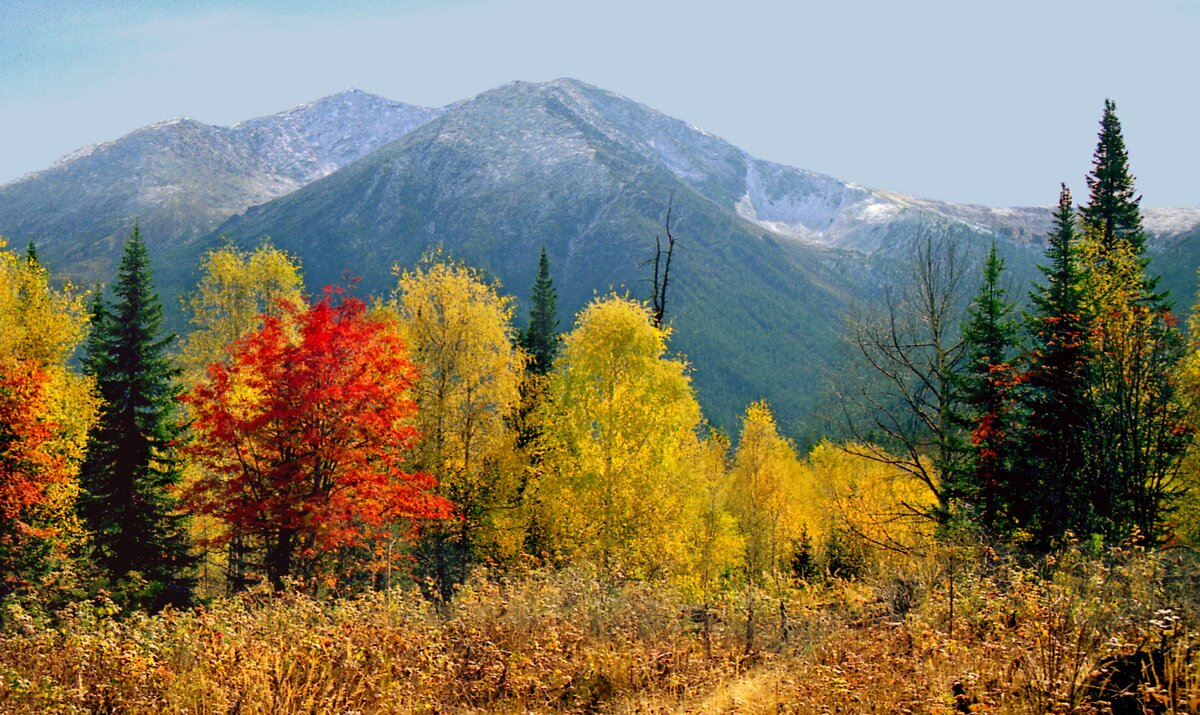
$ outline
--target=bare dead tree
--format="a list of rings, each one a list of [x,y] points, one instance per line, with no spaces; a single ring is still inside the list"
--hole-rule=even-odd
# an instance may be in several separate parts
[[[675,238],[671,232],[671,221],[673,205],[673,193],[669,199],[665,220],[665,233],[667,237],[665,255],[660,236],[655,237],[655,254],[651,262],[653,267],[651,308],[654,327],[661,327],[664,318],[672,257],[676,242]]]
[[[852,385],[842,399],[843,416],[854,442],[845,448],[853,454],[896,467],[926,486],[937,500],[937,509],[932,513],[907,504],[901,506],[913,513],[942,521],[949,513],[956,474],[966,453],[963,427],[957,418],[958,400],[955,377],[965,356],[959,325],[966,271],[963,250],[952,238],[927,236],[915,242],[909,260],[907,281],[886,291],[881,311],[851,319],[849,340],[866,371],[866,379]]]

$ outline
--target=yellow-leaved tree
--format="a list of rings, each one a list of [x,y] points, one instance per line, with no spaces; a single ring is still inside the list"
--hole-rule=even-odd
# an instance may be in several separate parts
[[[303,299],[303,283],[298,261],[277,248],[264,244],[250,253],[228,245],[208,253],[201,259],[201,275],[194,292],[184,301],[191,328],[181,348],[180,362],[187,386],[196,385],[203,377],[207,364],[224,361],[233,342],[261,326],[261,318],[264,314],[279,317],[288,315],[281,303],[299,304]]]
[[[824,543],[826,568],[834,575],[850,574],[862,557],[861,550],[867,548],[906,554],[917,552],[930,543],[937,522],[931,515],[937,504],[937,497],[922,484],[912,479],[909,471],[882,460],[861,456],[881,452],[877,446],[849,445],[840,446],[824,440],[812,449],[806,461],[804,485],[813,494],[806,501],[817,508],[806,510],[806,526],[812,535]]]
[[[1189,546],[1195,548],[1200,547],[1200,444],[1193,440],[1184,454],[1179,475],[1179,496],[1172,518],[1176,537]],[[1187,349],[1177,369],[1176,376],[1179,387],[1179,402],[1186,412],[1190,428],[1194,432],[1200,429],[1200,294],[1198,294],[1188,319],[1188,332]]]
[[[471,565],[486,559],[508,559],[520,549],[521,535],[513,511],[523,469],[515,448],[516,432],[511,426],[519,404],[525,357],[515,346],[511,299],[502,295],[475,269],[461,263],[441,260],[436,255],[429,257],[415,270],[402,273],[391,308],[395,311],[403,337],[420,376],[414,388],[417,403],[416,426],[422,435],[413,456],[413,467],[430,473],[438,480],[437,493],[453,502],[458,512],[453,520],[431,524],[423,530],[418,568],[431,581],[436,595],[445,601],[466,577]]]
[[[685,540],[678,538],[687,526],[692,488],[691,463],[698,450],[696,432],[700,419],[700,410],[683,361],[666,356],[668,331],[653,326],[649,310],[640,302],[613,296],[595,300],[579,314],[574,330],[568,335],[548,388],[548,396],[541,413],[541,474],[538,496],[546,526],[562,555],[598,564],[607,578],[644,578],[676,571],[689,560]]]
[[[778,602],[781,636],[786,641],[788,629],[784,593],[790,579],[788,571],[794,542],[800,537],[802,524],[798,517],[801,470],[795,450],[790,441],[779,435],[773,415],[765,402],[756,402],[748,407],[742,421],[742,430],[732,467],[730,505],[744,540],[742,566],[746,583],[746,653],[754,650],[755,624],[755,600],[758,589],[771,588]]]
[[[1076,526],[1081,531],[1104,533],[1112,540],[1120,539],[1133,527],[1149,538],[1160,534],[1169,505],[1184,491],[1177,474],[1190,436],[1183,403],[1178,399],[1178,367],[1185,355],[1184,345],[1166,300],[1145,275],[1145,260],[1137,243],[1129,241],[1106,241],[1103,231],[1086,225],[1079,253],[1086,272],[1084,305],[1091,318],[1091,346],[1094,354],[1089,375],[1090,424],[1087,437],[1088,472],[1084,490],[1091,502],[1090,520]]]
[[[68,557],[78,554],[86,539],[75,509],[79,488],[77,476],[89,429],[94,425],[99,405],[91,381],[67,365],[82,338],[89,319],[84,297],[68,285],[59,290],[51,287],[48,273],[31,250],[23,257],[7,249],[0,238],[0,415],[0,536],[0,594],[26,585],[38,588],[53,587],[58,576],[69,576]]]
[[[740,562],[743,543],[738,524],[729,508],[731,481],[729,460],[730,440],[725,434],[712,429],[706,439],[699,443],[696,457],[692,461],[690,487],[687,494],[691,513],[688,528],[680,533],[680,539],[686,539],[692,560],[686,571],[677,580],[683,592],[696,596],[705,602],[709,601],[721,575],[727,568]]]

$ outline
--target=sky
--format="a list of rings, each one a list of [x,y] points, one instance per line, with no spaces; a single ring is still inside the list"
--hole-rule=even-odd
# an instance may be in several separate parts
[[[352,87],[413,104],[439,107],[513,80],[542,81],[568,76],[617,92],[714,133],[761,158],[831,175],[863,185],[939,199],[997,206],[1053,204],[1063,180],[1082,198],[1104,98],[1115,100],[1144,207],[1199,207],[1200,118],[1200,0],[820,0],[690,0],[339,0],[0,0],[0,184],[44,167],[80,146],[111,140],[142,126],[179,115],[222,126],[278,111]]]

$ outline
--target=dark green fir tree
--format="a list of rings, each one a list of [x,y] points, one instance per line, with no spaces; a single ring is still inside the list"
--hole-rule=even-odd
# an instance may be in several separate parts
[[[532,291],[529,326],[520,335],[520,346],[529,354],[528,372],[542,379],[525,380],[522,384],[522,399],[518,414],[517,445],[524,449],[536,443],[540,436],[540,428],[533,416],[544,399],[545,377],[553,368],[560,346],[556,308],[556,295],[551,278],[546,249],[542,246],[538,271]],[[548,551],[547,526],[539,519],[532,519],[526,532],[525,545],[526,554],[543,554]],[[519,490],[522,499],[537,499],[537,495],[526,492],[527,483],[522,481]],[[540,460],[540,450],[532,450],[529,458],[535,462]],[[541,512],[535,502],[531,502],[535,514]]]
[[[1146,246],[1139,204],[1142,197],[1136,196],[1120,122],[1115,113],[1115,104],[1106,98],[1097,145],[1094,154],[1092,172],[1086,177],[1090,195],[1088,204],[1081,208],[1080,213],[1085,232],[1094,236],[1106,251],[1115,251],[1121,242],[1128,243],[1139,256]]]
[[[82,489],[80,511],[91,533],[95,559],[120,598],[128,605],[155,610],[168,604],[181,605],[189,602],[194,581],[186,522],[169,490],[181,479],[181,467],[176,455],[181,436],[176,407],[176,372],[165,352],[174,335],[162,335],[162,307],[152,285],[147,249],[136,226],[125,245],[111,304],[97,294],[92,311],[92,330],[85,347],[84,370],[94,378],[103,403],[99,423],[90,436],[80,478]]]
[[[1092,423],[1089,395],[1089,368],[1093,354],[1083,299],[1083,275],[1079,264],[1078,245],[1079,241],[1071,192],[1063,183],[1046,249],[1047,265],[1039,266],[1045,280],[1030,293],[1031,311],[1026,317],[1029,346],[1023,394],[1026,414],[1019,471],[1037,477],[1037,484],[1031,484],[1018,515],[1020,527],[1033,533],[1045,546],[1069,529],[1081,534],[1090,520],[1084,457],[1087,430]]]
[[[1175,394],[1175,372],[1185,348],[1166,296],[1157,291],[1158,278],[1147,275],[1146,240],[1123,137],[1113,102],[1106,100],[1092,170],[1088,176],[1089,201],[1081,210],[1088,300],[1093,321],[1092,341],[1097,353],[1090,370],[1093,424],[1087,432],[1090,442],[1084,449],[1091,462],[1088,488],[1094,520],[1092,530],[1116,542],[1135,532],[1151,540],[1162,532],[1163,518],[1176,491],[1176,476],[1190,433]]]
[[[556,296],[550,274],[546,251],[543,246],[540,254],[538,274],[533,287],[531,298],[531,308],[529,326],[522,336],[522,346],[530,355],[530,371],[536,374],[545,375],[551,370],[559,349],[558,320],[556,310]]]
[[[1026,490],[1014,468],[1019,419],[1016,395],[1020,377],[1015,365],[1017,325],[1014,306],[1002,282],[1004,263],[993,244],[984,265],[982,282],[968,309],[968,319],[963,329],[963,338],[966,361],[960,379],[961,396],[971,436],[971,467],[966,472],[962,498],[971,505],[981,525],[990,531],[1007,533],[1014,525],[1017,511],[1013,502]]]

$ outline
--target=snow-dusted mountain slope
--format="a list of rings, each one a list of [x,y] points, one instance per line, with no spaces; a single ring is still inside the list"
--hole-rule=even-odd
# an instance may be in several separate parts
[[[890,248],[885,237],[909,234],[902,226],[917,230],[924,224],[958,227],[1024,245],[1040,243],[1050,228],[1051,195],[1044,207],[996,208],[926,199],[885,190],[874,190],[840,179],[755,158],[735,146],[699,128],[621,96],[575,80],[561,79],[538,85],[517,82],[507,86],[511,91],[534,90],[545,95],[549,106],[562,106],[586,131],[640,153],[713,202],[774,234],[820,245],[871,253]],[[1169,245],[1173,239],[1200,227],[1200,208],[1146,209],[1145,223],[1154,245]],[[557,149],[544,147],[543,155],[555,155]],[[561,146],[562,157],[574,150]]]
[[[414,107],[352,89],[275,115],[252,120],[230,127],[219,127],[184,118],[171,119],[135,131],[119,139],[75,151],[46,169],[0,186],[0,234],[18,242],[36,241],[44,257],[52,266],[63,266],[78,278],[95,279],[113,265],[118,247],[134,222],[139,222],[152,247],[166,246],[209,231],[231,215],[284,194],[328,174],[396,139],[440,114],[442,110]]]

